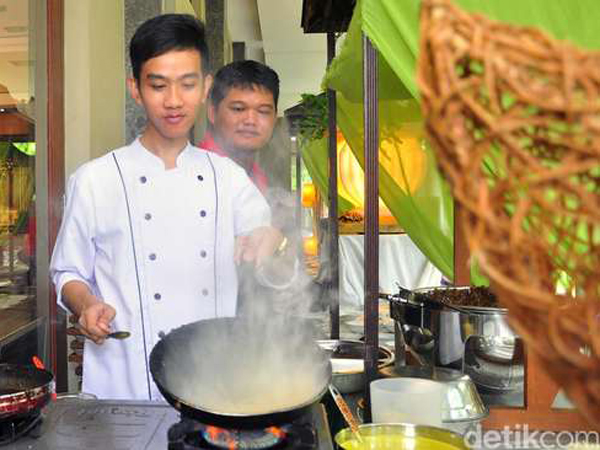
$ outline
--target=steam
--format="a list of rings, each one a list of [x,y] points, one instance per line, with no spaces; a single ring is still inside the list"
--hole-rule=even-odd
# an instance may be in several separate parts
[[[266,304],[255,298],[256,302],[240,317],[209,320],[198,323],[194,333],[170,348],[177,351],[166,354],[165,367],[166,388],[186,403],[204,410],[225,414],[264,414],[295,408],[315,400],[326,387],[329,380],[329,364],[327,356],[314,342],[313,331],[309,323],[297,317],[288,316],[267,311]]]
[[[250,415],[265,414],[297,408],[315,401],[326,390],[331,371],[328,355],[316,344],[316,339],[325,337],[322,323],[309,319],[316,317],[312,310],[318,290],[303,268],[303,262],[298,260],[301,238],[295,215],[295,195],[283,189],[272,188],[267,196],[273,212],[274,224],[284,231],[292,250],[290,255],[278,257],[257,271],[253,265],[241,264],[238,271],[239,292],[237,317],[203,321],[193,325],[193,333],[167,336],[168,350],[165,355],[164,380],[167,390],[189,405],[209,412],[231,415]]]

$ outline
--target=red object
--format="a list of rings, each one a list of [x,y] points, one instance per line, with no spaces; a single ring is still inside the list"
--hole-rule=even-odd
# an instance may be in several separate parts
[[[32,361],[34,365],[36,368],[44,370],[45,368],[44,364],[38,356],[33,356]]]
[[[268,179],[265,173],[256,162],[254,162],[250,173],[248,174],[254,183],[263,194],[265,193],[268,187]],[[208,130],[205,134],[204,138],[198,145],[198,147],[222,156],[231,157],[226,152],[217,145],[211,133]]]
[[[27,233],[25,243],[25,247],[27,255],[31,258],[35,258],[36,246],[36,223],[35,208],[33,207],[29,216],[27,226]]]
[[[11,419],[40,410],[52,399],[55,391],[54,377],[50,372],[30,366],[24,365],[2,364],[0,367],[0,380],[8,381],[1,384],[4,392],[0,397],[0,422]]]

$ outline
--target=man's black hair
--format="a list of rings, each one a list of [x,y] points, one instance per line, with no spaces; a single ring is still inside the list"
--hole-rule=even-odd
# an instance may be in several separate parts
[[[205,29],[203,23],[193,16],[185,14],[163,14],[150,19],[143,23],[136,31],[130,42],[129,51],[133,75],[139,83],[142,66],[148,60],[171,51],[190,50],[197,50],[200,54],[203,74],[208,74],[208,48],[205,37]]]
[[[251,60],[243,60],[233,62],[224,66],[218,70],[214,78],[210,96],[211,102],[216,109],[220,103],[227,95],[231,88],[251,89],[255,89],[256,87],[263,88],[272,93],[275,107],[277,109],[279,93],[279,78],[276,72],[269,67],[259,62]]]

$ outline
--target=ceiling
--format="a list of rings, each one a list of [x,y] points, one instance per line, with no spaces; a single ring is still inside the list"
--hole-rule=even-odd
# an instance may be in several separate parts
[[[30,61],[28,44],[29,40],[29,31],[28,27],[29,19],[28,1],[22,0],[0,0],[0,84],[7,88],[10,94],[2,93],[3,89],[0,89],[0,105],[5,106],[14,103],[14,99],[23,101],[29,98]]]
[[[301,93],[318,93],[326,65],[326,34],[304,34],[301,26],[302,0],[226,0],[227,22],[232,41],[241,41],[245,43],[247,58],[263,61],[274,69],[280,75],[281,87],[279,106],[280,113],[299,102]],[[29,37],[29,19],[28,0],[0,0],[0,84],[5,85],[13,97],[24,102],[30,95],[29,78],[30,58],[28,45]],[[0,93],[0,104],[6,104],[7,99]]]
[[[301,93],[319,93],[327,62],[326,34],[304,34],[301,26],[302,0],[226,0],[227,22],[232,41],[242,41],[246,43],[246,58],[262,60],[279,74],[281,86],[279,109],[280,113],[299,102]]]

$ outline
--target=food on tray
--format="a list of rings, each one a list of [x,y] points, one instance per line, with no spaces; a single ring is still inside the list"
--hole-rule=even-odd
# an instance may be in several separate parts
[[[481,286],[461,289],[436,289],[425,294],[426,295],[434,300],[444,303],[457,306],[495,307],[494,308],[500,307],[496,297],[488,287]]]
[[[354,209],[349,211],[348,211],[341,216],[339,217],[339,221],[349,223],[355,223],[362,222],[364,219],[364,213],[362,210]]]

